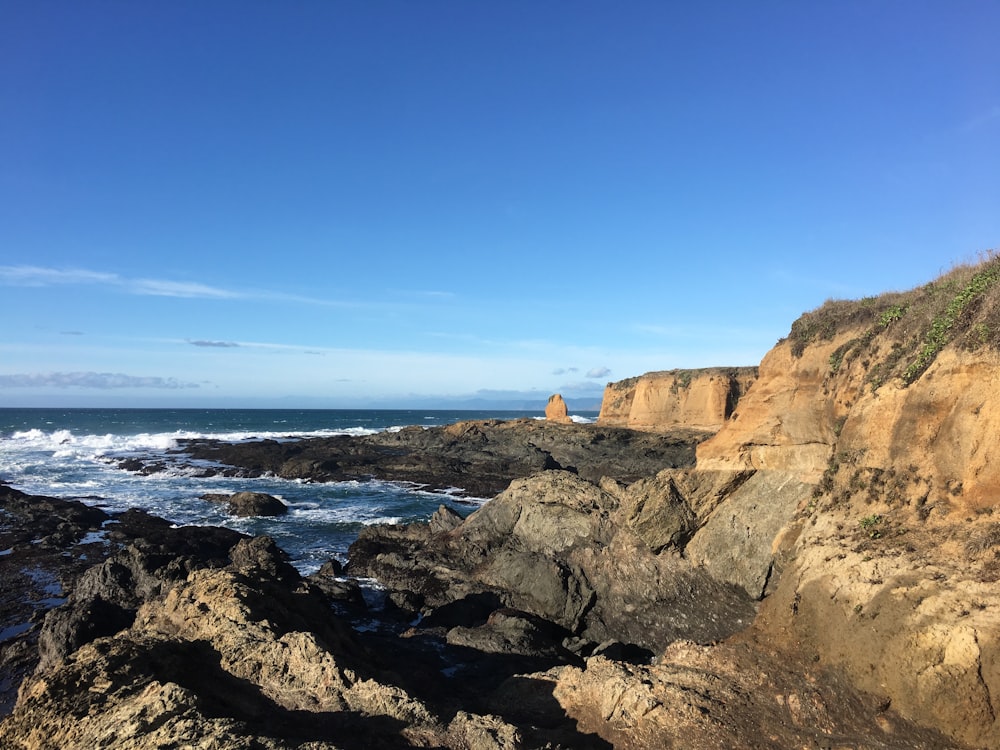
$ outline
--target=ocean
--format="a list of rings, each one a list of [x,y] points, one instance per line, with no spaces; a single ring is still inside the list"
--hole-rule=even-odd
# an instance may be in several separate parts
[[[509,419],[541,416],[540,412],[405,410],[124,409],[30,409],[0,408],[0,481],[27,493],[77,499],[115,513],[137,507],[180,525],[219,525],[253,535],[268,534],[289,554],[291,561],[303,574],[310,574],[331,558],[346,561],[347,549],[364,525],[383,523],[406,523],[425,520],[443,503],[466,515],[486,499],[461,497],[458,493],[428,492],[413,484],[383,481],[318,483],[269,477],[246,479],[195,476],[191,470],[179,466],[170,452],[184,438],[212,438],[229,441],[260,439],[288,440],[339,435],[362,435],[414,425],[432,427],[472,419]],[[246,490],[265,492],[281,498],[289,507],[289,514],[274,518],[233,518],[220,505],[200,498],[207,493],[229,493]],[[138,456],[158,458],[176,467],[149,477],[117,468],[121,459]],[[577,421],[593,421],[596,412],[573,415]]]

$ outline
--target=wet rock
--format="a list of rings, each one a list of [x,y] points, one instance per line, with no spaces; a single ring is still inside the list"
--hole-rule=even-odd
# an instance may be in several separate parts
[[[228,512],[233,515],[242,517],[257,516],[274,516],[283,515],[288,512],[287,506],[279,499],[266,493],[252,492],[238,492],[229,496]]]
[[[630,482],[669,467],[690,466],[694,462],[695,446],[711,432],[679,429],[667,434],[644,433],[622,428],[593,425],[559,424],[527,419],[471,421],[427,429],[416,427],[364,436],[339,436],[286,442],[252,441],[235,444],[209,440],[191,441],[182,445],[184,455],[225,465],[212,471],[227,475],[259,476],[268,472],[282,477],[326,481],[363,480],[371,478],[416,482],[433,489],[459,488],[469,495],[488,498],[503,490],[513,479],[529,476],[540,471],[566,469],[596,481],[606,475]]]

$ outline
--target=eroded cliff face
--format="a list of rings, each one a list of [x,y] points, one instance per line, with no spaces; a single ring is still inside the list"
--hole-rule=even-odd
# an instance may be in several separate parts
[[[605,390],[598,422],[605,425],[626,427],[642,430],[666,430],[681,427],[710,431],[717,431],[731,414],[737,402],[757,377],[757,367],[713,368],[691,370],[677,370],[648,373],[639,377],[608,384]]]
[[[991,350],[972,352],[947,347],[917,380],[908,385],[895,380],[873,388],[862,357],[845,365],[811,389],[817,395],[812,407],[799,409],[799,417],[782,423],[812,424],[812,439],[827,437],[825,466],[819,441],[808,450],[789,440],[792,429],[777,428],[774,440],[763,446],[745,442],[743,456],[751,461],[780,456],[776,463],[814,478],[822,467],[817,485],[774,543],[787,560],[782,578],[755,627],[776,638],[802,644],[820,661],[844,669],[861,689],[884,696],[899,713],[977,746],[998,746],[1000,735],[994,704],[1000,694],[1000,596],[995,583],[1000,577],[1000,525],[993,518],[1000,496],[1000,455],[996,438],[1000,422],[1000,403],[993,392],[1000,379],[1000,358]],[[808,349],[802,358],[817,360],[849,331],[829,344]],[[710,461],[720,463],[717,444],[704,448]],[[876,346],[866,355],[870,363],[885,353]]]
[[[988,297],[1000,274],[996,260],[904,295],[829,306],[802,318],[799,334],[780,343],[762,360],[759,377],[719,432],[699,446],[697,468],[680,474],[693,488],[686,499],[700,511],[701,525],[684,554],[719,577],[767,595],[752,630],[763,642],[784,644],[819,664],[842,671],[861,689],[878,697],[902,715],[975,747],[1000,747],[997,701],[1000,694],[1000,522],[995,518],[1000,500],[1000,398],[1000,356],[994,343],[997,302]],[[705,492],[696,477],[708,473],[717,487],[721,477],[747,477],[720,492]]]

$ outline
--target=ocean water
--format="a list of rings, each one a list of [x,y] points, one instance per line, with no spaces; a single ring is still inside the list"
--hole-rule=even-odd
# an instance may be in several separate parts
[[[24,409],[0,409],[0,480],[27,493],[78,499],[113,512],[139,507],[179,525],[218,525],[250,534],[267,534],[275,538],[301,572],[312,573],[331,557],[345,562],[348,547],[365,524],[404,523],[426,520],[443,502],[466,516],[486,499],[461,497],[456,493],[430,493],[412,484],[385,481],[317,483],[271,477],[244,479],[193,476],[193,472],[180,466],[148,477],[117,468],[119,460],[135,456],[173,461],[170,452],[181,439],[206,437],[230,441],[261,439],[289,440],[336,435],[362,435],[414,425],[430,427],[471,419],[507,419],[542,416],[537,412],[379,410]],[[200,498],[207,493],[230,493],[245,490],[264,492],[280,497],[289,507],[288,515],[274,518],[234,518],[225,513],[224,507]],[[579,421],[591,421],[597,414],[587,413],[573,417]]]

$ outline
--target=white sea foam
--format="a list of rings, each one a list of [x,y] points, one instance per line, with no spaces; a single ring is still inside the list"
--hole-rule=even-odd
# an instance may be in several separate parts
[[[378,433],[376,429],[356,427],[337,430],[319,430],[304,432],[246,431],[211,433],[179,430],[161,433],[142,433],[134,435],[106,434],[91,434],[77,435],[65,429],[48,432],[38,429],[15,432],[8,438],[0,438],[0,444],[7,442],[21,449],[49,451],[57,458],[71,458],[77,456],[101,456],[113,453],[117,455],[139,452],[162,452],[177,449],[181,441],[188,440],[211,439],[226,442],[239,443],[265,439],[287,441],[317,437],[360,436]]]
[[[373,434],[383,430],[340,423],[343,428],[280,431],[281,420],[243,423],[264,428],[214,432],[211,423],[195,426],[187,415],[175,431],[167,421],[141,424],[117,416],[118,422],[85,422],[89,426],[75,425],[63,414],[58,421],[14,428],[0,437],[0,479],[28,493],[78,499],[114,513],[138,507],[178,525],[219,525],[249,534],[267,534],[273,537],[303,573],[313,572],[331,558],[343,559],[362,525],[404,523],[428,518],[442,502],[450,504],[474,502],[454,487],[444,492],[431,492],[422,484],[376,480],[323,483],[269,476],[254,478],[203,476],[204,470],[219,464],[192,460],[177,451],[185,440],[212,439],[233,442],[267,439],[283,441],[302,438]],[[231,493],[243,490],[262,491],[279,497],[289,506],[289,514],[272,518],[236,518],[228,515],[225,504],[208,502],[201,496],[210,493]],[[120,460],[131,457],[165,464],[164,470],[148,475],[119,468]],[[104,532],[93,532],[84,542],[106,541]],[[230,423],[219,421],[219,427],[226,429]],[[402,430],[404,425],[384,429]]]
[[[396,516],[391,516],[387,517],[381,517],[362,520],[361,523],[366,526],[377,525],[398,525],[403,523],[403,518]]]

